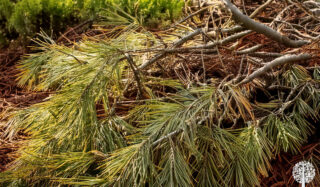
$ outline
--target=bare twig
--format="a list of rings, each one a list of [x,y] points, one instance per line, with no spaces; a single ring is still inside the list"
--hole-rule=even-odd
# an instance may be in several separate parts
[[[284,55],[285,54],[270,52],[254,52],[252,53],[247,54],[250,56],[257,57],[265,58],[263,57],[280,57]]]
[[[175,48],[180,46],[186,42],[191,39],[195,36],[198,35],[202,32],[202,29],[198,29],[184,37],[178,41],[174,43],[172,48]],[[152,64],[158,60],[166,56],[167,52],[164,51],[158,54],[148,61],[139,66],[138,69],[143,69]]]
[[[269,0],[255,10],[250,16],[250,18],[254,18],[255,17],[263,10],[271,3],[275,0]]]
[[[300,96],[306,87],[307,85],[306,83],[300,90],[298,94],[291,100],[289,101],[287,101],[289,99],[289,95],[286,101],[278,111],[275,113],[280,114],[282,114],[285,109],[286,109],[294,103]],[[291,92],[292,94],[295,90],[294,88],[293,91]]]
[[[225,39],[209,43],[209,44],[198,46],[193,47],[189,47],[189,49],[205,49],[212,48],[218,45],[222,45],[236,40],[251,33],[253,31],[249,30],[245,30],[247,31],[240,32],[225,38]]]
[[[281,65],[288,63],[294,62],[296,61],[307,60],[311,58],[311,55],[307,54],[302,54],[298,55],[287,55],[277,58],[274,60],[270,62],[265,64],[265,65],[254,72],[239,83],[239,84],[243,84],[247,83],[260,76],[264,74],[273,68],[273,67]]]
[[[211,35],[215,36],[217,31],[224,33],[232,33],[239,32],[245,29],[244,28],[244,27],[238,25],[236,26],[235,26],[231,28],[227,28],[211,29],[207,30],[211,32],[206,33],[210,36],[213,36]]]
[[[236,54],[240,55],[243,54],[247,54],[252,53],[262,48],[264,46],[261,44],[257,44],[259,45],[256,45],[252,47],[239,51],[236,51]]]
[[[152,145],[153,147],[157,145],[162,142],[162,141],[175,135],[183,131],[181,130],[183,129],[179,129],[177,130],[172,132],[160,138],[152,143]]]
[[[312,11],[311,11],[300,2],[296,0],[292,0],[292,1],[290,0],[291,2],[293,1],[296,6],[298,7],[314,19],[314,20],[319,21],[320,21],[320,18],[316,17]]]
[[[143,94],[143,88],[140,78],[139,70],[137,69],[136,68],[135,64],[132,58],[128,53],[124,53],[125,56],[134,74],[138,87],[138,92],[139,90],[138,97],[142,96],[140,95]]]
[[[189,14],[189,15],[178,22],[176,23],[172,26],[169,28],[175,27],[180,24],[184,22],[190,18],[208,9],[210,6],[208,6],[206,7],[201,9],[193,13]]]
[[[243,64],[245,55],[242,55],[242,56],[239,69],[238,73],[234,80],[236,81],[234,82],[238,82],[241,76],[241,72],[243,68]]]

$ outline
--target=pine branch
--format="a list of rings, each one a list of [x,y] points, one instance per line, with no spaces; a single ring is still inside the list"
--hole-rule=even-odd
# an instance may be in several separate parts
[[[205,49],[212,48],[218,45],[223,45],[225,44],[236,40],[251,33],[253,31],[249,30],[245,30],[245,31],[240,32],[227,37],[222,40],[219,40],[206,45],[197,46],[193,47],[189,47],[189,49]]]
[[[182,130],[183,129],[179,129],[177,130],[172,132],[160,138],[152,143],[152,146],[155,146],[162,142],[162,141],[175,135],[181,132]]]
[[[270,62],[265,64],[265,65],[254,72],[239,83],[240,84],[238,85],[247,83],[258,77],[259,77],[267,72],[273,68],[273,67],[286,64],[287,63],[289,63],[303,60],[307,60],[311,58],[311,55],[307,54],[301,54],[299,55],[287,55],[277,58],[274,60]]]
[[[202,31],[202,29],[198,29],[193,32],[182,38],[178,41],[173,44],[172,48],[174,48],[178,47],[182,45],[186,42],[191,39],[195,36],[199,35]],[[166,56],[167,52],[166,51],[162,51],[162,52],[158,54],[148,61],[138,67],[139,70],[144,69],[148,66],[161,59]]]
[[[233,15],[235,20],[239,21],[247,28],[264,35],[273,40],[285,45],[289,47],[297,48],[309,43],[308,41],[300,40],[296,41],[292,40],[287,37],[282,35],[278,32],[267,26],[261,23],[257,22],[253,20],[249,17],[241,13],[241,11],[234,5],[228,0],[222,0],[225,5],[230,9]]]

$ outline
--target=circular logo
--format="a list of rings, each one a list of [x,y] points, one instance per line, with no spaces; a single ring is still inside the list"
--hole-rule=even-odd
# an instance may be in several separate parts
[[[310,162],[306,161],[301,161],[294,165],[292,173],[293,177],[298,183],[303,184],[311,182],[315,176],[315,169],[313,165]]]

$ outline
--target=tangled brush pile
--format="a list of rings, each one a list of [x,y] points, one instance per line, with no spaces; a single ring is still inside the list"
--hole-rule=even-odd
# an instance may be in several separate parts
[[[312,141],[319,126],[320,96],[319,39],[317,35],[320,31],[318,17],[310,13],[311,6],[320,6],[315,2],[310,5],[292,1],[281,13],[266,9],[273,1],[268,1],[262,5],[255,4],[247,10],[252,16],[247,16],[228,0],[213,1],[192,15],[183,20],[165,32],[152,33],[134,24],[111,28],[104,38],[91,38],[75,44],[71,47],[59,45],[42,33],[43,40],[38,40],[37,53],[29,55],[20,65],[19,84],[33,90],[54,91],[45,101],[11,114],[4,137],[9,139],[22,130],[30,136],[18,152],[19,156],[1,176],[0,181],[7,185],[31,185],[38,186],[61,185],[138,186],[260,186],[261,179],[269,175],[272,160],[283,152],[298,154],[301,147],[306,143]],[[257,16],[262,12],[273,19],[268,22],[262,23],[252,19],[267,20]],[[316,155],[309,160],[316,166],[320,167],[320,159]],[[317,178],[312,184],[316,187],[320,182]],[[309,13],[307,22],[303,16]],[[289,179],[286,184],[293,184]],[[194,20],[188,20],[194,15]],[[201,17],[201,23],[196,21]],[[294,12],[296,17],[291,17]]]

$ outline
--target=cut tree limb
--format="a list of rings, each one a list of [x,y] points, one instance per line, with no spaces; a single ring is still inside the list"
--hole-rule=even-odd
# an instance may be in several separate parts
[[[225,5],[230,9],[233,15],[235,20],[240,21],[245,27],[254,31],[258,33],[263,34],[269,38],[273,40],[283,44],[289,47],[297,48],[309,43],[308,41],[302,40],[295,41],[290,39],[287,37],[282,35],[278,32],[267,26],[261,23],[257,22],[253,20],[249,17],[241,13],[241,11],[234,5],[228,0],[222,0]]]
[[[298,55],[287,55],[277,58],[274,60],[268,63],[267,63],[262,67],[258,69],[248,76],[243,80],[238,85],[247,83],[260,76],[264,74],[273,68],[273,67],[281,65],[288,63],[305,60],[311,59],[309,58],[313,57],[309,54],[302,54]]]

